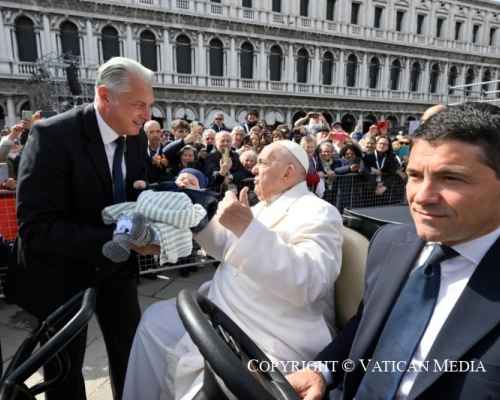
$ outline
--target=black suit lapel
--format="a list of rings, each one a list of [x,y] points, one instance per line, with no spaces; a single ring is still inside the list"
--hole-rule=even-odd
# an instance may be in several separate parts
[[[83,134],[88,140],[85,150],[90,159],[91,159],[97,173],[104,187],[109,204],[113,204],[112,180],[106,153],[98,125],[96,116],[96,112],[93,104],[90,104],[85,107],[83,121]]]
[[[500,237],[489,250],[479,264],[439,333],[427,357],[432,365],[427,372],[420,372],[409,395],[408,399],[416,398],[439,378],[443,375],[444,371],[434,369],[434,360],[439,360],[440,366],[445,359],[456,361],[461,360],[465,353],[475,345],[495,327],[500,323],[500,270],[499,266],[500,242]]]

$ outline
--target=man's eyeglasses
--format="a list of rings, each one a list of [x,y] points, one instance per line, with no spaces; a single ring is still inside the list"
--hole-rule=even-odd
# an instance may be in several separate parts
[[[410,143],[408,142],[400,142],[398,143],[402,146],[409,146]]]
[[[222,120],[222,118],[215,118],[215,120]]]

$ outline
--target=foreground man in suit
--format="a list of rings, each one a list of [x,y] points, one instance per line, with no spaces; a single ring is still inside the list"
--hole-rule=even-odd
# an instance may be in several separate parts
[[[342,226],[340,215],[335,208],[308,191],[304,180],[309,162],[306,152],[297,144],[290,141],[278,141],[264,148],[253,171],[255,175],[255,192],[261,202],[252,208],[248,207],[247,188],[243,189],[239,199],[229,190],[219,205],[217,214],[203,231],[195,235],[195,239],[208,253],[221,262],[212,281],[201,287],[200,291],[222,309],[273,360],[287,361],[308,359],[308,354],[312,357],[331,340],[333,334],[326,321],[333,320],[332,298],[333,284],[339,273],[341,264]],[[124,400],[146,400],[191,398],[202,384],[203,358],[183,327],[172,300],[155,303],[146,310],[140,323],[131,353],[124,393]]]
[[[91,286],[98,286],[96,313],[108,352],[112,390],[116,399],[121,398],[128,359],[140,312],[134,275],[138,268],[136,254],[123,263],[113,263],[102,254],[102,246],[113,237],[113,229],[103,224],[100,211],[110,204],[127,200],[135,201],[137,196],[133,187],[133,181],[146,179],[147,139],[141,127],[151,116],[150,108],[154,101],[153,92],[154,73],[134,61],[116,57],[100,67],[97,73],[95,102],[37,123],[33,128],[24,151],[20,167],[17,197],[20,228],[8,272],[6,296],[41,321],[76,293]],[[74,400],[85,399],[85,386],[81,371],[84,358],[87,334],[85,330],[68,345],[71,364],[69,375],[58,387],[46,394],[47,399]],[[125,151],[117,152],[116,168],[112,168],[118,137],[125,137]],[[53,376],[58,367],[50,364],[44,369],[45,378]],[[113,179],[114,172],[121,173],[121,179]],[[146,255],[150,249],[137,249]]]
[[[440,110],[415,131],[408,169],[407,197],[415,226],[388,225],[379,230],[372,240],[367,261],[364,298],[357,313],[334,341],[319,353],[313,366],[287,376],[297,392],[309,400],[322,398],[326,388],[343,387],[344,399],[483,399],[498,398],[500,391],[500,221],[500,108],[486,103],[467,103]],[[406,296],[421,276],[418,269],[440,243],[450,256],[440,262],[440,277],[437,269],[436,296],[432,301],[432,290],[428,287],[423,297],[428,303],[420,303],[419,295]],[[430,302],[430,313],[421,326],[415,323]],[[417,331],[421,332],[399,350],[399,345]],[[423,264],[425,273],[434,262]],[[405,306],[407,316],[398,313]],[[431,272],[424,279],[434,279]]]

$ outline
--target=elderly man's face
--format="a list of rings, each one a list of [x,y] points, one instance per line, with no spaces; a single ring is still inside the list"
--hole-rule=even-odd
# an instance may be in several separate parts
[[[270,199],[274,196],[289,188],[283,181],[283,177],[287,166],[284,162],[278,160],[277,155],[281,151],[288,151],[277,142],[266,146],[260,154],[259,154],[257,163],[251,172],[255,175],[254,185],[255,184],[254,190],[260,201],[266,201]]]
[[[130,74],[129,81],[130,90],[122,93],[118,95],[114,95],[111,91],[102,86],[99,89],[100,102],[103,109],[103,115],[101,115],[107,124],[119,135],[129,135],[134,136],[139,134],[139,131],[145,122],[151,120],[151,108],[154,102],[154,96],[152,87],[144,82],[136,76]]]
[[[215,142],[215,134],[212,132],[208,132],[203,135],[203,140],[205,144],[214,144]]]
[[[243,130],[239,130],[234,132],[232,142],[235,147],[239,147],[241,144],[244,138],[244,132]]]
[[[411,213],[416,226],[418,235],[427,241],[438,242],[451,246],[475,239],[488,233],[500,226],[500,208],[497,203],[500,196],[500,181],[492,169],[480,161],[482,157],[482,150],[476,146],[453,140],[445,140],[436,146],[422,140],[417,140],[412,148],[407,169],[408,176],[407,193]]]
[[[147,135],[149,144],[152,145],[157,145],[160,141],[160,139],[162,135],[162,131],[159,123],[155,121],[150,121],[146,123],[144,127]]]
[[[228,133],[221,133],[216,136],[216,146],[219,151],[225,148],[231,149],[231,135]]]

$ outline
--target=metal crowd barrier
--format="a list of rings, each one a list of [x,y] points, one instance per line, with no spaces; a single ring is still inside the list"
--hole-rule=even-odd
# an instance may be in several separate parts
[[[323,196],[324,200],[337,207],[342,214],[343,208],[351,208],[370,207],[399,204],[406,202],[404,192],[406,181],[396,176],[390,188],[381,196],[375,195],[376,177],[372,176],[370,180],[364,181],[359,174],[355,174],[338,175],[332,182],[327,182],[325,186],[326,190]],[[155,256],[138,256],[141,275],[186,267],[199,267],[218,262],[211,257],[193,241],[193,250],[189,256],[179,259],[176,264],[169,264],[159,265],[159,259]],[[17,234],[18,229],[15,209],[16,195],[15,191],[0,190],[0,232],[8,241],[13,241]],[[218,192],[223,197],[226,191],[230,190],[238,194],[244,186],[250,187],[249,194],[250,205],[256,204],[258,200],[253,190],[253,178],[247,178],[239,185],[222,186],[210,189]],[[6,273],[5,268],[0,268],[0,279],[3,283]],[[0,290],[0,298],[4,297],[1,285]]]

